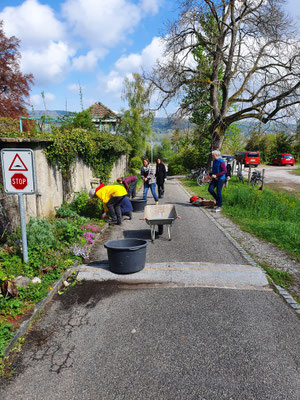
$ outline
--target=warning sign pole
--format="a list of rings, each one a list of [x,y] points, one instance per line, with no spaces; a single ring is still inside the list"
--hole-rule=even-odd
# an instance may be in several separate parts
[[[24,195],[34,194],[36,191],[36,182],[35,171],[34,154],[32,149],[24,148],[8,148],[4,149],[1,149],[1,159],[3,183],[5,193],[18,195],[19,209],[21,226],[22,240],[23,259],[26,264],[28,261],[28,253],[26,229],[25,211],[24,200]]]
[[[22,193],[18,193],[19,206],[20,218],[21,226],[22,240],[23,260],[26,264],[28,261],[28,257],[27,238],[26,229],[25,212],[24,201],[24,197]]]

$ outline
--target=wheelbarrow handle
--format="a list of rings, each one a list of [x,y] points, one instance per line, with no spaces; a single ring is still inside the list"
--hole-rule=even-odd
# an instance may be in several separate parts
[[[177,216],[177,219],[181,220],[183,219],[179,216]]]

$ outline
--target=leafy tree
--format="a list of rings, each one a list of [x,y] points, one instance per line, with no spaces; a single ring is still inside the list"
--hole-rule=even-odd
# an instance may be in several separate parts
[[[26,98],[29,96],[30,86],[33,82],[33,74],[22,74],[19,63],[20,61],[20,54],[18,50],[20,41],[14,36],[7,38],[4,33],[3,28],[3,22],[0,20],[0,117],[11,117],[15,118],[25,114],[26,102]]]
[[[225,154],[233,155],[237,152],[243,150],[245,145],[245,139],[241,132],[240,128],[239,128],[238,124],[234,123],[235,124],[231,124],[229,128],[227,129],[225,133],[225,137],[222,148],[222,153]]]
[[[129,109],[125,111],[123,117],[122,116],[121,130],[124,134],[132,148],[132,156],[141,156],[145,148],[146,138],[151,136],[152,133],[151,126],[154,116],[149,110],[151,93],[151,89],[142,79],[138,73],[133,73],[133,81],[129,80],[129,78],[125,78],[124,83],[123,100],[127,100]]]
[[[151,73],[144,76],[159,92],[161,97],[157,108],[165,106],[175,99],[181,99],[186,95],[184,89],[187,85],[196,99],[200,87],[200,94],[210,94],[204,100],[208,101],[211,116],[209,130],[212,140],[212,148],[220,150],[226,130],[232,123],[249,118],[256,119],[264,123],[289,116],[294,106],[300,103],[300,44],[294,33],[290,20],[283,10],[281,0],[183,0],[179,2],[181,12],[178,19],[170,25],[167,35],[162,39],[165,44],[165,53],[162,61],[157,63]],[[211,69],[194,58],[195,50],[200,47]],[[231,111],[233,103],[239,106],[236,111]]]

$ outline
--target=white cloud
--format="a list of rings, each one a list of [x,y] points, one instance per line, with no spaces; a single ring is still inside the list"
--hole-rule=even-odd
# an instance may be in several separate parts
[[[133,31],[134,28],[147,13],[157,13],[160,0],[142,0],[142,2],[137,4],[128,0],[66,0],[62,7],[63,14],[74,29],[75,34],[84,38],[90,44],[95,47],[103,46],[108,47],[113,47],[118,43],[125,40],[127,34]]]
[[[37,106],[41,106],[43,103],[42,95],[40,94],[34,94],[30,96],[30,101],[29,101],[31,105],[37,107]],[[44,95],[46,105],[53,102],[56,98],[54,94],[49,92],[45,92]]]
[[[92,71],[97,65],[99,59],[103,59],[107,53],[107,50],[97,50],[95,49],[90,51],[85,55],[81,55],[72,59],[72,67],[74,70],[81,71]]]
[[[33,73],[35,84],[40,85],[46,85],[50,83],[57,83],[62,79],[69,68],[70,62],[70,57],[74,55],[74,51],[66,41],[66,32],[64,24],[55,18],[54,11],[47,5],[42,5],[36,0],[27,0],[19,6],[13,7],[5,7],[0,15],[0,20],[4,20],[4,30],[7,36],[14,35],[21,40],[21,68],[23,73]]]
[[[53,10],[47,5],[42,5],[36,0],[27,0],[19,6],[13,7],[5,7],[0,14],[0,20],[4,20],[4,30],[7,35],[10,36],[14,35],[22,41],[22,46],[27,47],[32,47],[38,45],[43,45],[50,41],[62,40],[65,36],[65,28],[63,24],[55,18]]]
[[[157,60],[162,58],[163,54],[164,46],[163,42],[159,37],[154,37],[152,41],[148,46],[143,49],[141,53],[133,53],[127,56],[123,56],[117,60],[115,64],[115,68],[106,76],[101,75],[98,77],[101,89],[108,93],[114,94],[116,97],[120,97],[122,91],[124,79],[126,77],[130,77],[132,73],[136,72],[140,73],[142,69],[146,70],[150,70]]]
[[[79,94],[80,92],[80,87],[82,91],[85,87],[84,85],[80,85],[79,83],[74,83],[69,85],[68,85],[67,89],[72,93],[75,94]]]
[[[161,1],[159,0],[142,0],[142,7],[145,12],[150,12],[148,13],[156,14],[158,11],[159,7],[161,3]]]
[[[67,44],[63,42],[51,42],[45,49],[23,49],[21,63],[22,71],[26,73],[32,72],[35,79],[35,83],[39,85],[44,85],[48,83],[56,83],[62,80],[69,67],[69,58],[74,54],[73,50],[69,48]]]

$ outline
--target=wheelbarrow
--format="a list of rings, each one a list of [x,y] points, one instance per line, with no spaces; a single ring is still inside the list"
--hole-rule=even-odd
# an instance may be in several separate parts
[[[168,231],[168,237],[171,241],[171,227],[176,219],[181,219],[177,214],[176,210],[174,205],[170,204],[166,204],[164,205],[149,205],[145,206],[144,212],[144,216],[143,220],[150,226],[151,232],[151,238],[152,242],[155,240],[156,226],[158,226],[158,233],[160,236],[163,232],[164,225],[167,225]]]

